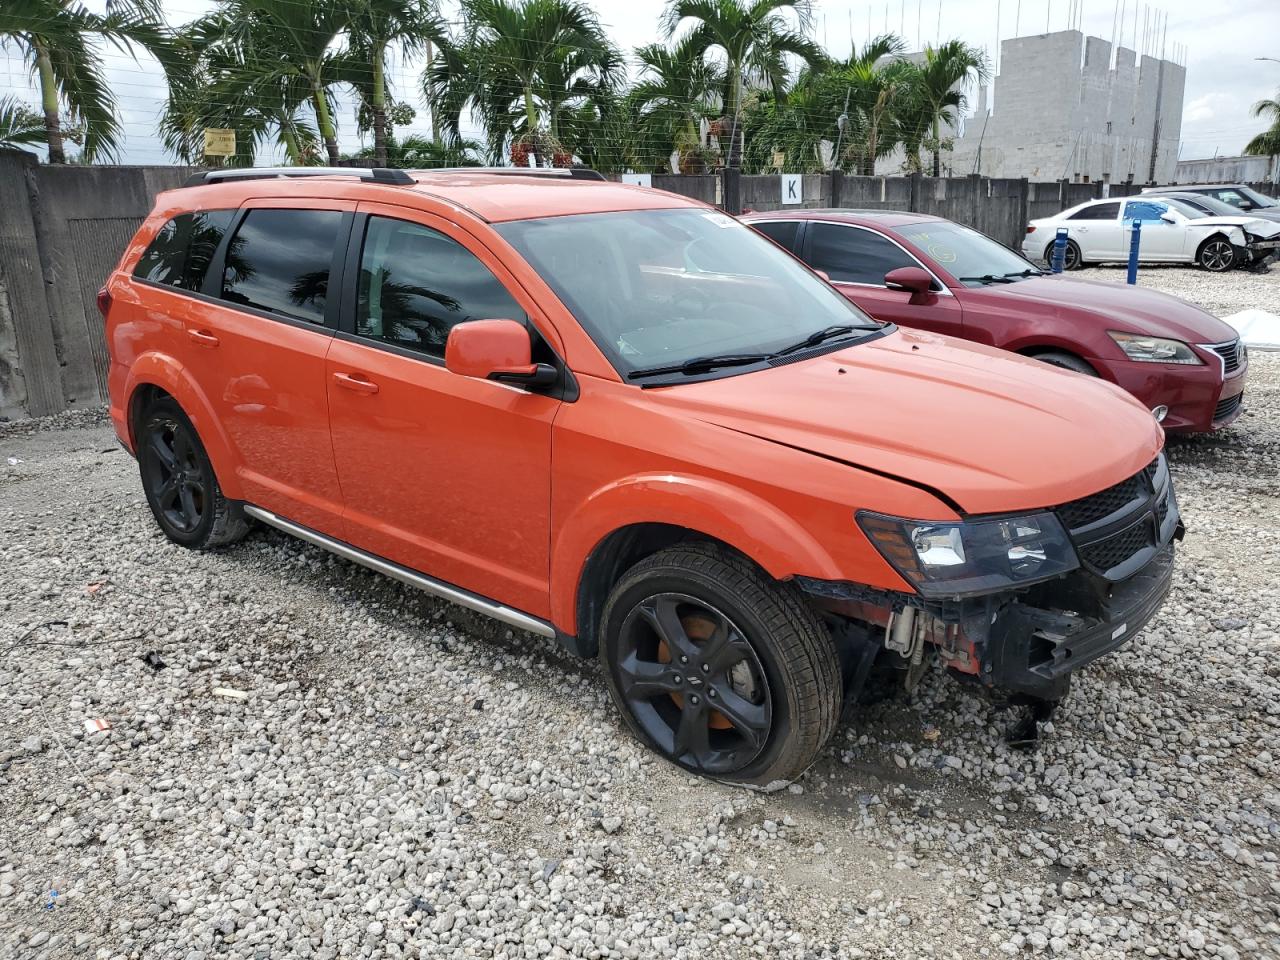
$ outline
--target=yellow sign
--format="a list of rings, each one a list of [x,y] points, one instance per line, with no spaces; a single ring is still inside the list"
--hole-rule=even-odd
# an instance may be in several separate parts
[[[236,152],[236,138],[234,129],[218,128],[209,128],[204,131],[204,155],[209,156],[218,156],[225,157],[234,156]]]

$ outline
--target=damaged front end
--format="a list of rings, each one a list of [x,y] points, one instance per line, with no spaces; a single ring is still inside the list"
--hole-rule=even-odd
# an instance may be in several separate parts
[[[856,696],[873,661],[888,659],[905,672],[908,685],[915,683],[926,652],[937,656],[953,674],[981,685],[1008,702],[1050,706],[1068,693],[1071,673],[1133,638],[1160,609],[1171,585],[1175,542],[1184,535],[1167,463],[1163,453],[1139,473],[1099,493],[1031,515],[976,519],[954,524],[924,524],[864,514],[858,518],[876,546],[918,589],[912,594],[874,590],[854,583],[799,578],[798,584],[831,619],[846,658],[846,695]]]

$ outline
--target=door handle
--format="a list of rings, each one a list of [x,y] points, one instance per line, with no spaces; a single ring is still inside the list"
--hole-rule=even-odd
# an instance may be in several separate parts
[[[338,372],[333,375],[334,380],[338,386],[357,392],[367,394],[376,394],[379,389],[378,385],[359,374],[351,374]]]
[[[200,345],[210,347],[217,347],[220,342],[218,337],[204,330],[188,329],[188,336],[192,341]]]

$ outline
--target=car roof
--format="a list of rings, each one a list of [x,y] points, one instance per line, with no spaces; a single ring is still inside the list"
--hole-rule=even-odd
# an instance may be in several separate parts
[[[676,194],[604,180],[552,175],[552,171],[524,174],[513,168],[498,170],[404,170],[406,183],[360,177],[361,172],[290,176],[265,174],[260,178],[248,177],[185,187],[169,192],[166,198],[175,205],[237,204],[255,198],[329,198],[337,200],[372,201],[403,204],[407,195],[434,199],[465,210],[490,223],[576,214],[706,206],[700,202]]]
[[[1239,189],[1247,185],[1236,183],[1214,183],[1212,184],[1181,184],[1144,188],[1143,193],[1156,193],[1189,192],[1198,190],[1221,189]]]
[[[781,219],[785,220],[808,219],[833,220],[858,224],[878,225],[886,227],[896,227],[918,222],[941,222],[946,219],[933,215],[897,210],[847,208],[802,208],[794,210],[780,210],[744,213],[742,219]]]

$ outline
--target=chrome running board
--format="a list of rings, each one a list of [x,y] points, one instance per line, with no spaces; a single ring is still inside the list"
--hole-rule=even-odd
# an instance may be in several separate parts
[[[427,576],[290,521],[260,508],[245,503],[243,509],[246,514],[295,537],[404,583],[495,619],[522,630],[549,638],[557,637],[556,629],[547,622],[447,583]]]

